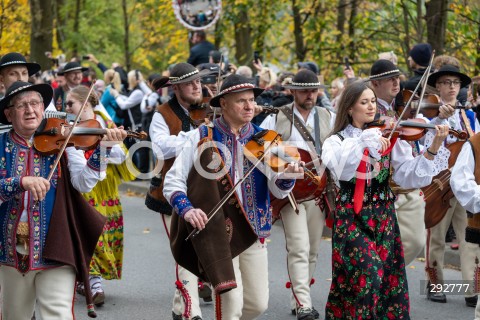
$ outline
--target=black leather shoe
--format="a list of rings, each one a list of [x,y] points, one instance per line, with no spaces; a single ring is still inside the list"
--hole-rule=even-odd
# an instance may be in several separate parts
[[[296,314],[297,312],[297,320],[315,320],[315,317],[313,313],[313,309],[308,307],[300,307],[302,308],[298,308]]]
[[[433,292],[427,289],[427,299],[433,302],[441,303],[445,303],[447,302],[446,295],[443,293],[437,292]],[[427,286],[428,289],[431,286]]]
[[[196,316],[191,319],[193,320],[201,320],[203,319],[199,316]]]
[[[175,320],[183,320],[183,319],[182,315],[179,315],[175,314],[172,310],[172,319]]]
[[[212,291],[210,287],[207,283],[202,283],[201,286],[199,282],[198,291],[199,297],[203,299],[205,303],[206,302],[212,302]]]
[[[465,297],[466,306],[469,307],[471,307],[475,308],[477,303],[478,296],[474,296],[470,297]]]
[[[320,315],[318,311],[313,307],[312,308],[312,314],[313,314],[315,319],[319,319]],[[296,309],[291,309],[291,313],[292,315],[296,315]]]

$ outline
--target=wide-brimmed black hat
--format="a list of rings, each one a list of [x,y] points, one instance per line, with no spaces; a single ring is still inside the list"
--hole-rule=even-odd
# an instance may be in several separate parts
[[[304,69],[297,72],[292,79],[287,78],[284,82],[284,88],[294,90],[313,89],[317,89],[322,87],[317,75],[312,71]]]
[[[253,83],[247,78],[243,76],[235,74],[233,74],[226,77],[222,84],[219,94],[214,97],[210,100],[210,106],[220,108],[220,99],[226,95],[232,93],[240,92],[248,90],[253,90],[255,98],[265,90],[258,88],[257,89]]]
[[[471,82],[471,78],[465,74],[461,73],[457,67],[452,65],[443,65],[438,71],[431,74],[428,79],[428,85],[435,87],[437,81],[441,76],[448,75],[453,75],[459,77],[461,82],[461,87],[465,87],[469,85]]]
[[[177,63],[172,69],[170,73],[170,79],[169,83],[170,85],[188,82],[192,81],[212,73],[210,70],[205,69],[200,71],[192,65],[188,63]]]
[[[372,65],[370,73],[370,78],[369,76],[368,80],[377,80],[386,79],[394,77],[401,75],[401,73],[397,66],[394,65],[391,61],[383,59],[379,59]]]
[[[4,98],[0,102],[0,122],[6,124],[10,123],[7,119],[5,115],[4,110],[10,106],[10,102],[12,98],[19,94],[23,92],[31,91],[35,91],[41,94],[43,101],[44,107],[50,104],[53,96],[53,90],[51,86],[47,84],[38,84],[34,85],[30,83],[26,82],[16,81],[8,88]]]
[[[35,63],[28,63],[23,55],[19,53],[13,52],[4,55],[0,60],[0,69],[10,66],[15,65],[23,65],[27,68],[29,76],[31,76],[35,74],[39,71],[41,70],[41,66],[39,64]]]
[[[76,62],[69,62],[64,66],[62,71],[61,72],[58,72],[58,74],[63,75],[69,72],[76,71],[81,71],[83,72],[88,70],[88,68],[84,67],[81,66],[80,63]]]

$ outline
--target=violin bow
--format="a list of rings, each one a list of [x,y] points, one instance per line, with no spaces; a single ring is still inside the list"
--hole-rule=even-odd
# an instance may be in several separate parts
[[[275,138],[264,151],[263,153],[257,160],[248,170],[243,176],[229,191],[227,194],[225,194],[221,201],[215,205],[215,206],[210,212],[207,216],[208,217],[207,224],[228,200],[236,191],[236,188],[243,183],[246,179],[253,171],[263,160],[267,154],[267,153],[274,145],[278,145],[278,139],[280,135],[278,133]],[[186,241],[196,236],[201,230],[195,228],[187,237],[185,240]]]
[[[429,65],[412,93],[412,94],[406,104],[402,112],[399,116],[398,119],[402,119],[406,111],[410,105],[413,100],[414,97],[420,87],[421,84],[422,86],[422,90],[417,109],[416,114],[417,117],[420,109],[421,99],[422,101],[423,97],[425,92],[426,86],[433,61],[435,53],[435,50],[433,50],[431,58]],[[393,127],[388,137],[389,141],[390,140],[401,121],[397,121],[395,125]]]
[[[431,59],[429,65],[426,70],[424,75],[426,75],[424,81],[424,82],[422,85],[422,89],[418,104],[418,106],[416,112],[416,116],[418,116],[420,109],[421,103],[423,99],[425,92],[428,80],[433,63],[433,61],[435,54],[435,50],[433,50],[432,53]],[[420,80],[419,84],[421,82]]]

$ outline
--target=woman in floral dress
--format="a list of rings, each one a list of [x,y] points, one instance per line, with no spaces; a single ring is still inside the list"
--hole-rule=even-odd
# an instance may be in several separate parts
[[[322,160],[339,181],[340,190],[336,200],[336,211],[334,217],[332,245],[332,282],[326,308],[326,319],[409,319],[409,298],[401,238],[394,207],[394,196],[388,184],[389,177],[392,170],[394,182],[405,188],[418,188],[430,184],[432,177],[440,171],[442,167],[434,164],[444,159],[436,156],[448,132],[448,126],[438,126],[432,144],[419,156],[413,158],[411,147],[407,142],[399,139],[390,141],[382,136],[380,129],[376,128],[364,129],[365,125],[373,121],[376,113],[376,98],[374,92],[361,80],[347,86],[339,102],[337,116],[332,135],[324,142]]]
[[[128,171],[125,160],[127,150],[123,144],[116,144],[111,150],[105,179],[97,183],[92,192],[82,194],[92,206],[103,215],[107,217],[103,232],[98,241],[90,266],[90,283],[94,302],[98,307],[104,303],[105,295],[102,285],[102,280],[121,279],[123,258],[123,214],[119,196],[118,187],[122,180],[129,181],[136,178]],[[98,102],[98,97],[92,92],[82,113],[80,120],[96,119],[103,127],[110,128],[115,127],[115,124]],[[66,112],[77,114],[83,103],[87,99],[89,88],[80,86],[71,90],[67,95]],[[83,292],[83,284],[79,284],[77,290],[81,295]],[[89,157],[92,153],[86,150],[85,157]]]

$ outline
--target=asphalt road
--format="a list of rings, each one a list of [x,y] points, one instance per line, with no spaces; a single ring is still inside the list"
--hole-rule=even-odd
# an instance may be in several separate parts
[[[122,198],[124,210],[125,230],[124,272],[122,280],[105,281],[106,302],[104,306],[97,308],[98,319],[161,320],[171,319],[171,304],[174,287],[174,261],[171,255],[166,235],[159,215],[147,209],[144,205],[144,198],[123,194]],[[407,269],[411,302],[411,319],[454,320],[474,320],[474,309],[465,307],[463,295],[448,296],[448,304],[433,303],[426,300],[425,296],[420,295],[420,281],[424,279],[424,267],[422,261],[414,261]],[[285,246],[281,225],[275,225],[269,242],[270,298],[268,311],[258,319],[296,320],[290,313],[289,300],[289,291],[284,287],[287,280],[285,264]],[[319,261],[315,275],[316,281],[312,288],[312,294],[314,305],[323,317],[325,304],[331,280],[331,270],[330,261],[331,249],[329,239],[325,239],[322,243]],[[90,319],[86,313],[84,298],[78,295],[75,308],[76,318],[80,320]],[[203,303],[202,308],[204,319],[213,319],[213,303]],[[460,280],[461,276],[459,271],[447,269],[444,277],[449,280]]]

